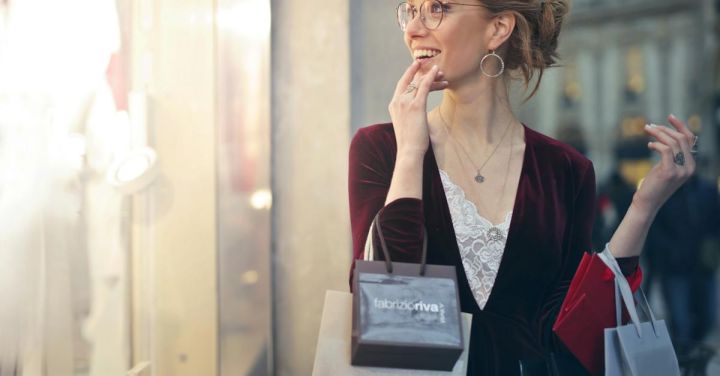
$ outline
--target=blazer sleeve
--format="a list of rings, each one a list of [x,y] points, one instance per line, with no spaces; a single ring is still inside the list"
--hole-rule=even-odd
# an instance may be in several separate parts
[[[569,236],[568,245],[562,262],[561,273],[554,287],[546,296],[540,317],[543,343],[548,350],[555,352],[564,353],[568,351],[553,332],[552,328],[583,256],[587,252],[591,252],[592,242],[592,232],[595,214],[596,190],[595,176],[593,164],[588,160],[586,165],[580,170],[577,188],[568,218],[569,228]],[[638,265],[639,257],[617,258],[623,272],[629,280],[631,285],[637,287],[639,283],[637,279],[641,278]]]
[[[349,280],[352,289],[352,278],[356,260],[363,258],[364,247],[371,224],[377,214],[387,244],[390,257],[393,261],[410,262],[418,262],[421,252],[424,227],[422,200],[411,198],[401,198],[384,205],[389,189],[394,167],[395,155],[394,146],[383,140],[377,129],[371,133],[367,128],[361,128],[351,140],[349,155],[349,170],[348,187],[353,256]],[[382,259],[376,232],[372,243],[377,252],[376,259]]]

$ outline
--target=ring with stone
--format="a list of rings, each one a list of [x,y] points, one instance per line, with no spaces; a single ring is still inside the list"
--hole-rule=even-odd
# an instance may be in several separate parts
[[[675,154],[673,160],[674,163],[680,166],[684,166],[685,162],[685,157],[683,152],[682,151]]]

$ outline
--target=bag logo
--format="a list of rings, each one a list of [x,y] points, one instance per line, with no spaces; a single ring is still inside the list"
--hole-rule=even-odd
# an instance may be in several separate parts
[[[375,308],[386,310],[398,310],[411,311],[412,314],[419,313],[439,313],[439,322],[445,324],[445,306],[441,303],[426,303],[422,300],[418,301],[414,301],[395,299],[382,299],[374,298],[373,304]]]

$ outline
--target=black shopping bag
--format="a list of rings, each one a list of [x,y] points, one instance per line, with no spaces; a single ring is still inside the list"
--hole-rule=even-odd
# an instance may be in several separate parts
[[[353,313],[351,351],[351,361],[352,365],[435,370],[452,370],[464,348],[460,306],[455,266],[437,265],[426,265],[427,249],[427,234],[424,240],[421,264],[391,262],[377,215],[372,225],[378,233],[385,261],[356,261],[353,283]]]

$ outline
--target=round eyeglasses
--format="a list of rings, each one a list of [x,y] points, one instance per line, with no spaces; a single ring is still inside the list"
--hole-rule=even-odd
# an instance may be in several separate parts
[[[401,30],[406,31],[408,25],[419,13],[422,24],[428,29],[434,30],[438,28],[445,15],[450,9],[451,5],[483,7],[483,4],[467,4],[447,2],[442,2],[438,0],[426,0],[420,5],[419,9],[413,5],[407,2],[400,3],[397,8],[397,20]]]

